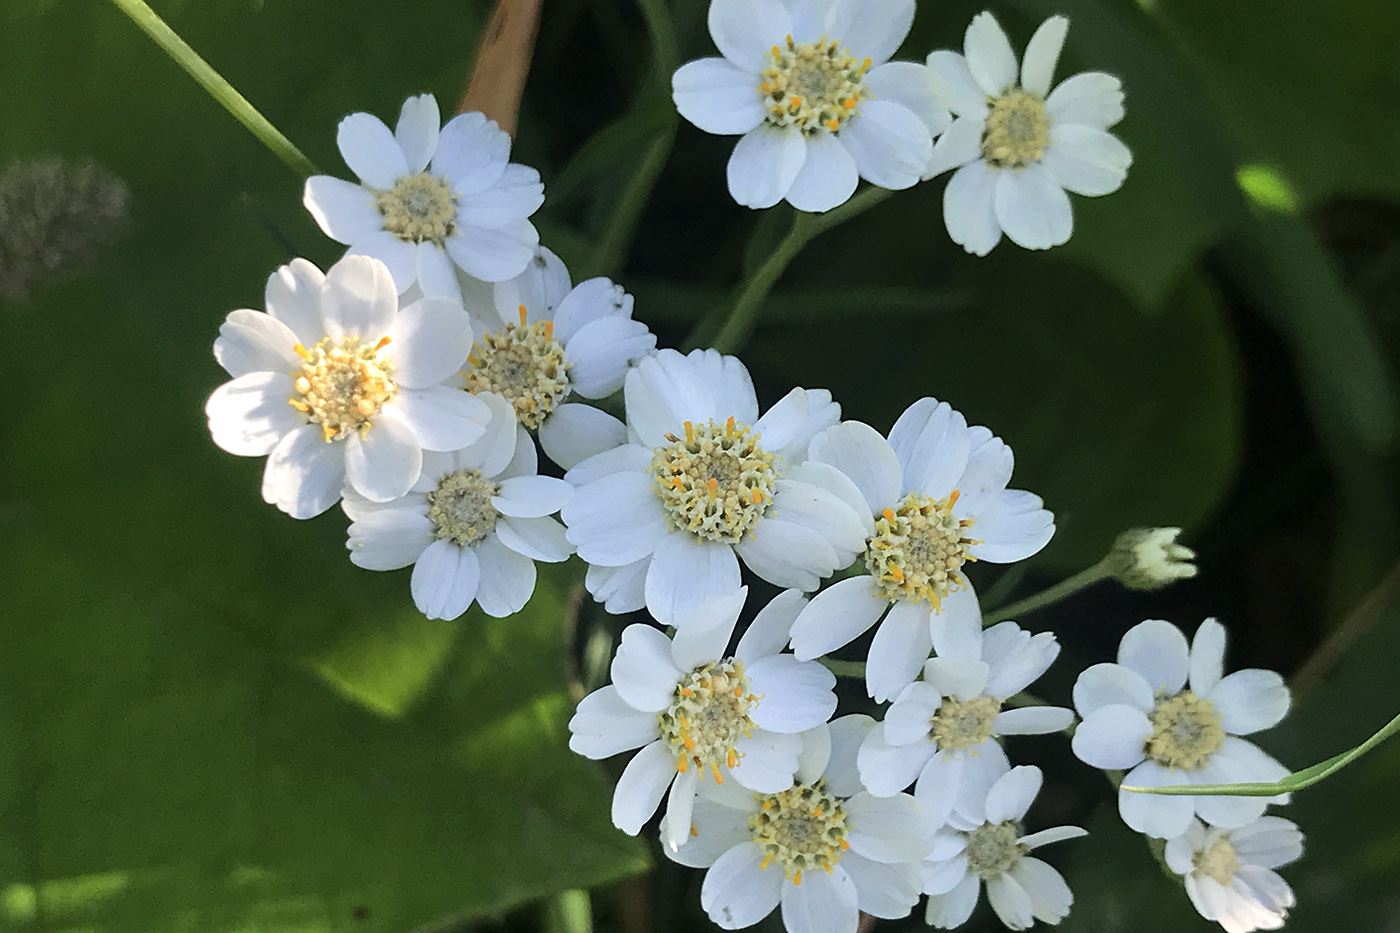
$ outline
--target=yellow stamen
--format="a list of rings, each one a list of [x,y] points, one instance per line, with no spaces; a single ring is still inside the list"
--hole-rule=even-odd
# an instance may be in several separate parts
[[[694,444],[694,424],[690,421],[684,421],[684,427],[687,444]]]
[[[526,305],[522,303],[518,307],[518,313],[521,327],[526,326],[527,312]]]
[[[298,343],[294,345],[293,349],[295,353],[305,359],[310,359],[311,355],[310,353],[304,345],[298,342]]]

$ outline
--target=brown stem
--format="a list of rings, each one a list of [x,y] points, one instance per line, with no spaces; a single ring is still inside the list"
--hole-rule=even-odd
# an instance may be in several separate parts
[[[465,93],[458,107],[458,113],[480,111],[513,136],[517,127],[519,106],[529,68],[538,26],[542,0],[499,0],[483,31],[478,52]]]

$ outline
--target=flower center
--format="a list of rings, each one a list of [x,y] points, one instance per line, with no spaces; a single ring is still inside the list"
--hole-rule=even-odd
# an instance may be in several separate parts
[[[496,526],[498,514],[490,499],[499,493],[499,485],[487,479],[479,469],[456,471],[440,479],[436,489],[426,494],[429,505],[428,516],[433,526],[433,538],[440,540],[447,540],[461,548],[472,547],[480,543]]]
[[[373,418],[397,390],[390,376],[392,368],[388,360],[380,358],[380,352],[391,340],[386,336],[373,345],[361,345],[359,337],[346,337],[337,342],[327,336],[309,350],[299,343],[293,348],[304,361],[300,372],[293,372],[295,393],[288,403],[305,415],[308,421],[321,424],[324,441],[342,440],[357,430],[363,435],[369,431]]]
[[[858,60],[844,52],[837,41],[828,41],[824,36],[819,42],[797,45],[789,34],[784,46],[774,45],[766,57],[767,67],[761,72],[762,82],[758,87],[766,106],[768,123],[778,127],[797,126],[804,134],[811,135],[823,129],[836,132],[847,119],[855,114],[859,102],[869,96],[864,86],[865,75],[872,63],[871,59]]]
[[[1153,733],[1146,743],[1146,752],[1159,763],[1168,767],[1192,770],[1201,766],[1223,745],[1225,734],[1222,725],[1209,700],[1198,697],[1189,689],[1170,698],[1159,701],[1150,717]]]
[[[671,446],[657,448],[651,464],[666,516],[677,530],[687,531],[702,539],[737,544],[754,528],[770,504],[780,472],[775,468],[775,455],[765,451],[757,444],[761,436],[730,417],[722,427],[711,421],[701,427],[685,421],[685,439],[668,434]]]
[[[1048,126],[1044,100],[1039,96],[1017,88],[1001,97],[989,99],[989,108],[981,141],[981,152],[985,161],[997,168],[1018,168],[1040,160],[1048,141]]]
[[[945,696],[931,721],[931,734],[938,748],[943,751],[963,749],[984,744],[993,734],[993,720],[1000,711],[1002,702],[991,696],[983,695],[966,700]]]
[[[800,886],[803,871],[819,868],[829,873],[850,846],[846,839],[851,827],[839,800],[825,791],[823,781],[812,786],[797,784],[782,793],[758,797],[762,805],[749,819],[749,828],[753,839],[766,850],[760,867],[765,869],[775,859],[783,866],[786,878]]]
[[[966,854],[969,872],[986,880],[995,877],[1013,869],[1028,849],[1017,841],[1021,836],[1020,828],[1012,820],[979,826],[966,834]]]
[[[1224,886],[1229,887],[1235,874],[1241,866],[1235,850],[1227,838],[1221,837],[1193,857],[1193,865],[1194,869]]]
[[[375,204],[384,221],[384,229],[409,242],[418,243],[427,241],[442,246],[446,238],[454,232],[457,209],[457,198],[448,181],[425,171],[416,175],[406,175],[397,179],[392,189],[377,193]]]
[[[750,736],[755,726],[748,713],[760,697],[753,694],[741,660],[732,658],[700,666],[689,673],[677,684],[670,707],[658,714],[661,733],[677,755],[677,771],[685,772],[693,764],[700,769],[709,768],[717,784],[723,784],[721,765],[734,768],[740,757],[734,746],[741,739]]]
[[[866,563],[883,597],[892,600],[926,600],[936,610],[941,607],[941,600],[963,583],[959,571],[967,560],[976,560],[967,553],[967,547],[977,542],[963,535],[973,520],[958,520],[951,512],[960,495],[955,489],[945,500],[935,500],[911,493],[898,509],[886,509],[876,521],[874,534],[867,546]]]
[[[553,338],[553,321],[526,323],[526,309],[522,304],[519,309],[520,323],[507,325],[504,330],[491,332],[475,344],[468,358],[467,389],[474,393],[487,391],[497,393],[512,403],[519,423],[536,430],[545,419],[570,393],[571,387],[562,345]]]

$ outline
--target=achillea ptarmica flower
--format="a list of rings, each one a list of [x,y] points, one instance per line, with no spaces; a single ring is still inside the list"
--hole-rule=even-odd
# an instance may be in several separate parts
[[[751,792],[775,794],[791,788],[802,744],[797,734],[825,723],[836,708],[835,675],[816,662],[802,662],[782,652],[791,622],[805,600],[795,590],[782,593],[758,614],[742,636],[733,655],[725,651],[748,592],[745,588],[710,601],[695,611],[672,639],[648,624],[634,624],[625,629],[611,671],[613,683],[585,697],[570,723],[570,749],[594,759],[641,747],[620,778],[613,801],[613,824],[635,836],[670,788],[662,837],[672,849],[689,838],[695,795],[703,784],[723,785],[728,777]]]
[[[1063,825],[1026,835],[1021,824],[1042,785],[1042,772],[1035,766],[1021,766],[1008,770],[1003,763],[998,772],[990,773],[991,783],[980,784],[975,816],[954,822],[934,835],[931,854],[924,864],[924,892],[930,895],[926,910],[926,922],[937,928],[952,929],[966,922],[976,905],[981,887],[985,884],[989,902],[1002,923],[1012,930],[1026,930],[1037,920],[1056,925],[1068,914],[1074,898],[1060,873],[1045,862],[1028,854],[1042,845],[1088,835],[1083,828]]]
[[[864,791],[855,772],[853,752],[872,723],[867,716],[848,716],[806,732],[795,785],[776,794],[751,794],[731,785],[703,785],[692,816],[691,838],[676,851],[664,850],[671,859],[688,866],[708,869],[701,890],[701,904],[713,922],[725,930],[755,925],[780,905],[787,933],[856,933],[860,911],[888,920],[907,916],[920,895],[919,861],[929,852],[922,806],[909,794],[878,798]]]
[[[917,779],[916,795],[925,803],[933,820],[940,823],[952,812],[975,810],[983,804],[975,798],[987,789],[976,777],[1008,763],[996,737],[1007,734],[1042,734],[1063,730],[1075,719],[1072,710],[1035,705],[1003,710],[1004,701],[1027,687],[1047,670],[1060,651],[1053,633],[1029,634],[1012,622],[1002,622],[983,632],[976,618],[940,627],[934,644],[939,655],[924,664],[923,679],[907,686],[887,711],[882,725],[873,730],[861,747],[858,760],[862,779],[870,792],[885,796],[903,790]]]
[[[1193,819],[1184,834],[1166,842],[1165,859],[1170,869],[1183,876],[1187,894],[1203,918],[1219,923],[1226,933],[1251,933],[1256,930],[1279,930],[1295,900],[1290,886],[1273,870],[1300,859],[1303,851],[1303,834],[1293,822],[1279,817],[1264,816],[1240,828],[1229,830],[1206,826]]]
[[[931,137],[948,126],[949,114],[933,102],[926,68],[915,63],[887,61],[908,34],[915,12],[915,0],[712,0],[709,10],[709,31],[723,57],[701,59],[682,66],[673,77],[673,96],[680,114],[700,129],[718,135],[743,134],[728,163],[728,188],[738,203],[753,208],[769,208],[784,199],[802,211],[827,211],[847,201],[861,178],[888,189],[905,189],[916,183],[932,152]]]
[[[813,591],[823,578],[850,564],[862,546],[862,522],[839,491],[846,480],[831,470],[806,471],[802,466],[811,437],[839,419],[839,408],[825,390],[794,389],[761,417],[749,373],[738,359],[703,349],[687,355],[663,349],[628,371],[625,382],[627,424],[634,441],[584,460],[565,476],[579,488],[561,514],[581,558],[591,565],[585,581],[588,590],[614,613],[645,607],[662,624],[676,624],[706,600],[735,591],[740,585],[739,557],[759,576],[781,587]]]
[[[542,205],[545,194],[536,170],[509,161],[511,139],[496,123],[475,112],[456,116],[440,128],[440,112],[433,95],[422,95],[406,100],[394,131],[368,112],[348,115],[338,126],[337,143],[344,160],[360,181],[359,185],[329,176],[313,176],[305,182],[304,203],[327,236],[350,247],[347,253],[373,256],[388,265],[400,295],[417,282],[423,294],[463,300],[453,264],[479,280],[496,283],[520,274],[534,256],[539,236],[528,218]]]
[[[886,441],[874,428],[853,420],[831,428],[813,438],[804,475],[837,474],[847,499],[863,521],[865,573],[842,579],[815,597],[793,627],[793,651],[801,658],[816,658],[845,645],[884,617],[871,647],[867,667],[867,688],[874,699],[888,701],[913,680],[932,648],[934,627],[946,616],[954,626],[967,619],[981,620],[976,596],[964,574],[964,564],[978,559],[1001,564],[1026,558],[1041,550],[1054,534],[1053,516],[1032,493],[1006,489],[1014,466],[1011,449],[984,427],[968,427],[962,415],[945,404],[927,397],[911,405],[898,419]]]
[[[956,118],[935,144],[924,178],[957,168],[944,193],[944,217],[951,238],[971,254],[987,255],[1005,235],[1027,249],[1045,249],[1065,243],[1072,233],[1073,217],[1066,191],[1087,196],[1107,195],[1121,187],[1132,158],[1126,146],[1106,130],[1123,118],[1123,92],[1118,78],[1101,72],[1075,74],[1051,90],[1051,81],[1069,24],[1064,16],[1051,16],[1034,33],[1019,68],[1009,40],[990,12],[977,15],[966,32],[963,56],[951,51],[934,51],[928,58],[937,104],[949,108]]]
[[[537,475],[536,452],[530,437],[514,423],[508,401],[489,393],[479,398],[492,412],[485,432],[475,443],[450,453],[425,452],[421,476],[406,496],[380,504],[348,491],[341,506],[352,521],[346,541],[352,563],[369,570],[391,570],[414,565],[410,586],[415,604],[427,618],[451,620],[463,615],[474,601],[491,617],[505,617],[521,610],[528,601],[536,585],[535,561],[562,562],[573,552],[560,523],[551,516],[568,500],[573,488],[563,480]]]
[[[424,451],[452,451],[481,438],[492,412],[482,400],[444,384],[463,366],[473,338],[470,319],[456,302],[426,298],[401,309],[389,270],[378,259],[349,255],[325,273],[300,258],[270,276],[265,293],[266,313],[247,309],[231,311],[214,345],[214,357],[234,379],[215,390],[205,406],[214,443],[237,456],[269,456],[262,485],[263,499],[295,518],[310,518],[334,506],[344,486],[370,501],[385,502],[405,495],[420,476]]]
[[[1277,672],[1249,668],[1222,677],[1226,630],[1211,618],[1199,627],[1189,648],[1183,632],[1166,621],[1148,620],[1127,631],[1120,643],[1118,662],[1093,665],[1080,675],[1073,690],[1074,704],[1082,718],[1071,743],[1077,757],[1094,767],[1127,771],[1124,786],[1156,786],[1280,781],[1289,770],[1242,737],[1276,725],[1289,710],[1289,690]],[[1127,826],[1150,836],[1169,839],[1184,834],[1194,816],[1222,828],[1238,828],[1260,817],[1269,803],[1287,803],[1288,795],[1269,798],[1224,796],[1172,796],[1137,793],[1119,789],[1119,811]]]
[[[1143,591],[1155,591],[1179,580],[1196,577],[1195,551],[1176,543],[1181,528],[1162,527],[1133,529],[1118,535],[1109,558],[1113,562],[1115,578],[1128,588]]]

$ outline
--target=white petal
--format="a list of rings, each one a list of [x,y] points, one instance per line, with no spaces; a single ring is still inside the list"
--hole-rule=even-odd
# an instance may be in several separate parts
[[[546,454],[563,469],[568,470],[590,457],[626,443],[626,426],[617,418],[593,406],[573,403],[567,403],[557,407],[539,428],[539,441]]]
[[[915,0],[836,0],[829,9],[827,17],[827,33],[834,38],[838,37],[856,58],[870,58],[876,66],[882,65],[893,55],[910,31],[915,13]]]
[[[458,226],[456,233],[446,241],[446,248],[453,261],[470,275],[488,282],[504,281],[519,275],[533,258],[539,242],[537,230],[528,220],[520,220],[506,227],[490,228],[467,225]]]
[[[678,532],[664,536],[656,547],[646,583],[647,608],[658,621],[668,625],[676,624],[710,599],[730,594],[740,587],[739,563],[731,547],[722,543],[702,541],[687,533]]]
[[[562,479],[535,475],[511,477],[501,483],[498,495],[492,498],[492,505],[503,515],[525,518],[539,518],[553,514],[566,504],[573,493],[573,487]]]
[[[942,839],[957,840],[958,849],[946,859],[927,859],[922,863],[923,875],[923,892],[932,895],[945,894],[952,890],[968,876],[966,856],[962,854],[964,844],[961,836],[940,835]]]
[[[928,924],[940,929],[954,929],[966,923],[977,903],[981,884],[980,879],[976,876],[968,875],[946,894],[929,896],[928,900],[925,919]]]
[[[981,161],[981,137],[985,128],[982,116],[958,117],[935,142],[929,160],[922,173],[922,178],[926,180],[946,171]],[[990,194],[987,201],[990,212]]]
[[[1063,731],[1073,724],[1075,717],[1073,711],[1065,708],[1044,706],[1036,706],[1004,711],[997,715],[993,721],[993,727],[996,734],[1001,735],[1024,734],[1046,734]]]
[[[656,714],[637,710],[621,699],[614,686],[609,685],[591,693],[582,700],[568,725],[571,733],[569,746],[572,751],[593,759],[605,758],[621,752],[640,747],[659,738]]]
[[[1100,72],[1076,74],[1060,83],[1046,98],[1046,114],[1056,126],[1062,128],[1067,125],[1082,125],[1106,130],[1124,117],[1124,96],[1120,80],[1115,76]]]
[[[756,73],[739,68],[723,58],[704,58],[684,64],[672,77],[672,96],[680,115],[705,132],[720,135],[745,134],[764,121],[765,114],[758,88],[759,79]]]
[[[982,618],[975,592],[967,582],[962,588],[952,593],[943,601],[941,610],[931,616],[931,631],[934,650],[939,658],[980,659],[982,646]]]
[[[1016,56],[1004,31],[990,12],[982,12],[975,17],[965,33],[964,50],[970,72],[978,85],[986,95],[994,97],[1000,96],[1016,82],[1018,67]]]
[[[567,505],[561,511],[561,516],[568,527],[568,539],[578,547],[580,557],[588,563],[606,566],[622,566],[652,555],[660,544],[673,533],[658,507],[652,479],[640,473],[622,472],[608,475],[577,489]]]
[[[694,868],[707,868],[713,865],[720,856],[735,846],[752,841],[747,812],[734,809],[712,800],[703,794],[696,800],[692,821],[693,835],[675,851],[663,846],[663,853],[674,862]],[[705,784],[701,787],[708,789],[714,785]]]
[[[749,663],[761,658],[778,654],[787,645],[792,624],[808,601],[800,591],[789,589],[774,597],[751,622],[741,637],[734,655]]]
[[[485,404],[491,413],[483,434],[474,444],[453,453],[451,469],[479,469],[486,477],[497,477],[514,461],[522,439],[516,428],[513,409],[508,401],[493,393],[481,393],[475,397]]]
[[[1257,819],[1264,813],[1269,802],[1268,798],[1221,796],[1204,796],[1194,798],[1196,816],[1211,825],[1223,828],[1239,828]],[[1225,746],[1204,765],[1190,775],[1192,783],[1232,783],[1267,779],[1250,767],[1252,756],[1237,760],[1230,753],[1237,750]],[[1280,773],[1270,776],[1276,778],[1288,773],[1280,767]]]
[[[555,322],[555,338],[567,346],[573,335],[586,325],[596,321],[614,317],[631,319],[635,301],[623,288],[605,277],[595,277],[579,284],[576,288],[566,289],[564,295],[557,297],[546,296],[539,300],[553,301],[556,308],[552,315]],[[547,312],[537,313],[531,310],[531,320],[548,320],[551,314]],[[510,313],[513,321],[516,308],[500,308],[500,297],[498,289],[498,309],[503,315]]]
[[[1257,669],[1245,669],[1226,676],[1207,694],[1226,732],[1236,735],[1247,735],[1277,725],[1287,713],[1290,705],[1289,690],[1281,676],[1272,671]]]
[[[482,437],[491,416],[490,410],[481,399],[462,390],[438,385],[423,390],[401,389],[390,404],[385,405],[384,412],[394,412],[411,431],[421,449],[439,452],[455,451],[472,444]]]
[[[395,130],[395,138],[406,159],[408,173],[415,174],[422,172],[427,166],[437,148],[441,120],[439,107],[433,95],[424,94],[408,98],[403,105]]]
[[[1015,878],[1009,874],[1000,874],[986,880],[988,899],[994,911],[1005,926],[1012,930],[1026,930],[1033,924],[1034,914],[1030,896]]]
[[[1004,490],[977,516],[975,528],[980,542],[968,549],[970,554],[980,560],[996,563],[1009,563],[1024,559],[1039,552],[1055,534],[1054,516],[1043,508],[1043,502],[1039,497],[1021,490]]]
[[[676,762],[666,741],[659,740],[644,747],[630,761],[620,777],[613,797],[612,810],[612,824],[630,835],[636,835],[644,824],[652,817],[676,773]]]
[[[1152,837],[1168,839],[1176,837],[1185,831],[1193,818],[1195,798],[1186,796],[1151,795],[1120,790],[1118,796],[1119,812],[1125,823],[1132,829]],[[1194,780],[1188,772],[1168,770],[1151,759],[1136,766],[1124,776],[1123,784],[1130,786],[1162,786],[1185,783]]]
[[[482,579],[477,595],[477,603],[486,614],[496,618],[503,618],[519,612],[528,602],[536,586],[537,572],[533,559],[511,549],[502,543],[496,534],[492,534],[476,547],[482,570]]]
[[[926,63],[929,70],[929,77],[935,101],[959,117],[971,118],[980,129],[987,110],[987,95],[974,79],[964,56],[953,51],[937,50],[927,56]]]
[[[684,772],[678,773],[671,786],[665,814],[662,821],[661,834],[663,845],[672,850],[676,850],[689,838],[696,798],[696,790],[699,777],[699,769],[692,768]]]
[[[1116,704],[1101,707],[1087,714],[1076,730],[1072,740],[1072,747],[1076,756],[1091,766],[1108,769],[1124,769],[1132,767],[1143,759],[1145,742],[1152,736],[1153,728],[1144,712],[1136,707]]]
[[[488,230],[508,230],[521,226],[544,202],[543,184],[537,171],[527,166],[512,163],[506,166],[500,178],[489,189],[460,197],[456,219],[459,226],[479,227]],[[532,262],[539,251],[537,243],[531,258]],[[528,263],[521,267],[521,273],[528,267]]]
[[[911,405],[898,418],[889,435],[889,442],[900,460],[904,477],[904,492],[915,492],[938,499],[947,497],[965,470],[971,447],[965,418],[948,405],[931,398],[923,398]]]
[[[1063,46],[1069,23],[1065,16],[1057,15],[1046,19],[1033,35],[1025,50],[1021,70],[1021,87],[1043,98],[1050,93],[1054,70]]]
[[[239,456],[261,456],[271,453],[284,437],[305,425],[304,419],[288,403],[294,392],[291,376],[276,372],[253,372],[223,384],[214,391],[206,402],[205,410],[212,438],[221,449]]]
[[[1042,785],[1043,775],[1039,768],[1034,766],[1017,766],[1001,777],[993,784],[987,794],[985,815],[989,823],[1023,820]]]
[[[979,696],[985,691],[991,666],[971,656],[932,657],[924,665],[924,681],[942,697],[954,697],[965,700]]]
[[[840,470],[826,463],[810,460],[785,471],[784,477],[794,483],[801,482],[829,492],[851,508],[863,522],[862,542],[873,533],[874,520],[864,496],[854,482]]]
[[[933,145],[929,129],[915,112],[893,100],[866,100],[841,131],[838,137],[854,158],[861,177],[874,184],[896,190],[908,188],[920,181],[931,158]]]
[[[1088,836],[1087,830],[1074,826],[1060,826],[1050,828],[1026,835],[1019,839],[1018,843],[1032,850],[1056,842]]]
[[[742,423],[753,425],[760,420],[756,395],[750,375],[744,365],[737,357],[724,355],[712,349],[697,349],[682,357],[693,378],[707,387],[714,404],[713,418],[721,422],[731,415]],[[665,354],[658,352],[658,359]],[[767,445],[771,451],[774,445]]]
[[[641,444],[648,448],[667,444],[666,435],[683,433],[684,421],[701,422],[721,414],[717,408],[712,386],[706,384],[691,361],[672,350],[662,350],[652,357],[642,360],[626,375],[624,389],[627,425],[638,434]]]
[[[673,663],[684,672],[718,660],[726,655],[726,650],[748,595],[747,587],[739,587],[707,600],[678,621],[672,642],[671,653]]]
[[[444,299],[455,304],[465,303],[461,284],[452,262],[444,248],[432,242],[425,241],[417,245],[415,257],[417,284],[426,297]]]
[[[1189,658],[1189,681],[1192,691],[1201,697],[1208,697],[1223,677],[1223,662],[1226,640],[1226,630],[1216,619],[1206,619],[1198,628],[1193,638]]]
[[[618,316],[591,322],[580,328],[567,344],[566,355],[570,365],[569,378],[574,390],[582,397],[594,399],[607,397],[621,389],[630,364],[652,352],[657,340],[644,323]]]
[[[984,633],[984,655],[993,666],[988,681],[988,692],[999,699],[1013,696],[1025,689],[1045,673],[1059,654],[1060,646],[1053,633],[1044,632],[1031,636],[1010,623],[1000,623]],[[1001,640],[999,636],[1016,627],[1017,641],[1006,653],[991,661],[993,644]]]
[[[316,266],[304,259],[295,259],[290,263],[281,267],[268,278],[265,289],[265,306],[267,313],[286,324],[307,347],[313,345],[325,336],[320,314],[320,294],[326,277]]]
[[[861,714],[849,714],[831,721],[828,730],[829,756],[823,768],[828,791],[839,797],[849,797],[862,790],[857,763],[858,750],[876,723],[871,717]],[[808,736],[820,730],[812,730]]]
[[[856,190],[860,177],[855,159],[841,140],[831,133],[819,133],[806,138],[806,155],[800,170],[786,193],[786,201],[799,210],[817,213],[828,211],[846,202]]]
[[[723,929],[739,929],[753,925],[771,913],[778,904],[784,885],[784,876],[781,867],[771,866],[765,870],[759,867],[767,853],[759,844],[749,841],[733,847],[718,858],[706,874],[701,889],[701,904],[712,921]]]
[[[429,619],[453,620],[465,613],[476,597],[482,574],[477,555],[473,549],[459,547],[445,540],[437,540],[427,547],[415,564],[411,580],[411,589],[416,607]]]
[[[645,475],[651,473],[651,461],[654,455],[651,449],[638,443],[627,443],[620,446],[609,448],[581,462],[567,472],[565,479],[577,487],[584,487],[605,476],[624,472]]]
[[[327,175],[316,175],[307,179],[303,193],[303,204],[323,232],[334,240],[346,245],[351,245],[383,229],[383,217],[376,208],[376,193],[358,185]]]
[[[346,256],[329,269],[321,295],[321,309],[323,333],[336,339],[351,336],[372,342],[388,333],[395,319],[398,308],[398,291],[387,267],[382,262],[367,256]]]
[[[623,699],[637,709],[655,713],[668,708],[682,672],[672,661],[671,641],[656,628],[645,624],[633,624],[625,628],[611,666],[611,679]]]
[[[823,723],[797,736],[802,744],[794,781],[812,785],[824,777],[828,767],[832,762],[833,735],[832,724]],[[855,760],[855,748],[860,742],[853,737],[857,731],[863,737],[866,731],[861,723],[853,723],[858,728],[845,730],[845,741],[855,744],[848,749],[842,749],[850,752],[850,761],[841,763],[838,767],[849,765],[849,773],[843,776],[851,778],[851,787],[831,792],[841,797],[862,790]],[[870,717],[859,717],[866,720]]]
[[[1085,717],[1105,706],[1118,704],[1131,706],[1149,713],[1155,706],[1154,690],[1141,675],[1127,667],[1110,663],[1101,663],[1090,667],[1080,674],[1073,689],[1074,704],[1080,716]]]
[[[739,740],[734,747],[740,758],[738,765],[729,772],[741,786],[758,793],[778,793],[792,786],[794,774],[798,767],[802,744],[800,736],[792,734],[781,734],[758,729],[750,736]]]
[[[398,569],[413,564],[433,541],[432,524],[426,515],[426,502],[419,497],[409,497],[393,504],[400,507],[383,507],[359,498],[351,491],[350,496],[356,498],[356,506],[347,508],[347,515],[353,508],[354,520],[347,531],[347,547],[351,561],[361,568],[380,571]]]
[[[752,535],[733,548],[749,569],[761,578],[778,586],[809,591],[817,589],[820,579],[829,575],[842,564],[837,552],[818,531],[774,518],[766,518],[760,521]]]
[[[929,614],[926,606],[922,603],[902,602],[893,606],[877,630],[871,645],[867,660],[866,679],[868,693],[877,702],[886,702],[914,681],[932,649]]]
[[[889,796],[902,792],[913,783],[935,752],[935,747],[926,741],[902,745],[888,745],[882,730],[877,728],[868,734],[858,753],[857,761],[862,781],[870,793],[879,796]]]
[[[1006,489],[1014,468],[1014,454],[1001,438],[993,436],[989,430],[981,426],[970,426],[969,433],[971,448],[967,465],[956,486],[960,489],[959,512],[974,518],[996,501]]]
[[[397,414],[393,407],[387,406],[373,419],[373,425],[365,435],[353,434],[344,441],[346,482],[370,501],[385,502],[406,495],[419,477],[422,464],[422,448],[415,432],[406,419]]]
[[[740,205],[756,209],[772,207],[786,196],[801,170],[806,157],[807,145],[802,133],[795,127],[779,129],[763,124],[744,135],[736,145],[727,165],[727,176],[730,193]]]
[[[860,422],[847,421],[824,431],[813,438],[809,451],[810,459],[833,466],[852,480],[862,495],[867,512],[872,515],[897,503],[900,498],[902,474],[900,462],[889,442],[873,428]]]
[[[470,317],[455,303],[442,299],[423,299],[401,308],[386,333],[390,338],[389,350],[394,363],[393,379],[400,385],[409,388],[424,388],[441,383],[465,365],[474,338]]]
[[[398,178],[408,173],[408,166],[403,153],[393,135],[381,120],[368,113],[354,113],[344,118],[338,126],[337,145],[346,163],[361,181],[369,187],[384,190],[391,189]]]
[[[1301,857],[1303,836],[1296,824],[1286,819],[1267,815],[1231,833],[1231,843],[1242,860],[1271,869],[1277,868],[1290,863]]]
[[[1176,695],[1186,683],[1189,666],[1189,648],[1185,637],[1176,626],[1162,620],[1147,620],[1133,627],[1121,639],[1117,662],[1140,674],[1156,694]]]
[[[417,281],[417,247],[392,233],[382,230],[356,240],[346,254],[364,256],[377,259],[388,267],[398,292],[403,293]]]
[[[604,603],[607,611],[614,614],[623,614],[639,610],[645,606],[644,588],[645,574],[650,562],[649,557],[632,564],[614,568],[608,567],[590,566],[585,577],[585,586],[598,602]]]
[[[873,587],[872,578],[868,576],[855,576],[836,582],[814,597],[799,614],[792,627],[792,646],[797,658],[811,660],[829,653],[856,638],[876,622],[889,605]]]
[[[265,468],[262,486],[262,499],[294,518],[303,519],[311,518],[331,508],[340,497],[345,473],[343,448],[338,444],[324,442],[320,426],[307,424],[285,435],[271,452]]]
[[[930,851],[924,836],[924,809],[920,802],[906,793],[882,798],[868,793],[858,793],[847,800],[844,806],[853,827],[848,837],[852,851],[874,860],[885,863],[911,861],[923,858]]]
[[[943,695],[937,685],[925,681],[918,681],[907,686],[898,696],[887,711],[880,731],[888,743],[896,745],[916,744],[926,742],[929,737],[932,717],[942,703]]]
[[[722,55],[735,65],[755,75],[762,69],[764,60],[771,46],[793,30],[792,18],[780,0],[712,0],[708,13],[708,25],[711,36]]]
[[[895,102],[905,107],[919,117],[931,135],[936,136],[947,129],[952,118],[947,109],[939,104],[935,98],[931,73],[926,66],[912,62],[897,61],[884,64],[875,68],[866,75],[866,86],[874,97]]]
[[[555,563],[562,562],[574,553],[574,548],[567,540],[564,527],[554,518],[521,518],[505,517],[498,522],[495,531],[502,544],[519,554],[534,560]]]
[[[997,180],[993,201],[997,222],[1012,241],[1027,249],[1047,249],[1067,242],[1072,232],[1073,222],[1072,211],[1067,195],[1051,174],[1040,164],[1031,164],[1023,168],[1001,171]]]
[[[950,179],[944,194],[943,209],[945,224],[951,239],[971,254],[985,256],[1000,242],[1002,230],[994,207],[996,184],[1001,172],[979,159],[962,166]]]
[[[860,908],[865,913],[885,919],[896,919],[907,916],[919,898],[920,878],[917,868],[911,863],[883,864],[855,855],[848,855],[839,862],[855,884]]]
[[[800,526],[815,532],[836,552],[836,563],[828,563],[830,557],[823,548],[823,556],[791,554],[788,559],[792,565],[805,568],[824,576],[835,570],[849,565],[865,548],[865,531],[867,524],[860,514],[851,510],[842,498],[819,487],[785,478],[776,483],[772,507],[777,520]]]
[[[556,320],[556,338],[563,340],[567,339],[556,317],[556,311],[571,293],[572,285],[567,267],[557,255],[545,247],[537,247],[535,258],[519,276],[495,285],[492,291],[493,305],[503,321],[514,321],[520,305],[525,305],[530,320]]]
[[[1117,190],[1123,183],[1132,160],[1131,152],[1118,138],[1100,129],[1071,124],[1053,128],[1041,164],[1062,188],[1086,196],[1102,196]]]
[[[753,692],[762,698],[749,714],[758,727],[774,732],[793,733],[805,731],[827,721],[836,709],[835,676],[819,663],[798,661],[793,655],[782,654],[757,659],[747,669]]]
[[[786,930],[804,933],[849,933],[857,928],[859,922],[858,895],[854,883],[838,863],[830,872],[810,871],[803,875],[803,885],[784,885],[781,898],[783,922]]]
[[[473,112],[454,117],[440,131],[437,148],[431,162],[432,174],[448,177],[456,196],[475,194],[486,190],[496,183],[505,171],[509,159],[510,137],[493,121],[487,120],[482,114]]]

